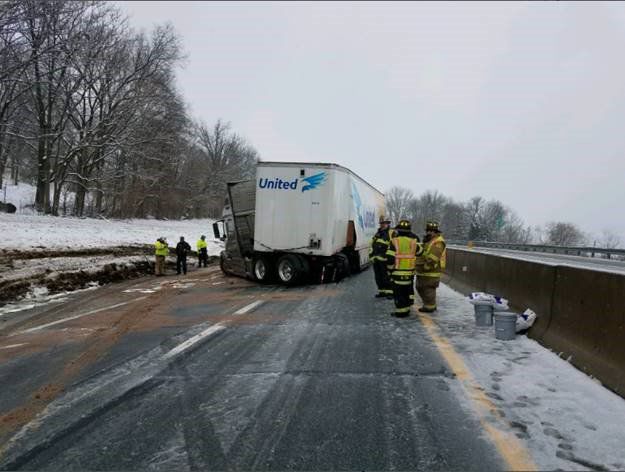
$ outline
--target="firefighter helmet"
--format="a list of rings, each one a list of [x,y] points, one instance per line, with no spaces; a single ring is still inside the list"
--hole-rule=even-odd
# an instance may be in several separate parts
[[[425,229],[427,233],[427,231],[440,232],[438,222],[434,221],[430,221],[426,223],[426,227]]]
[[[391,222],[390,220],[383,215],[380,215],[379,220],[379,224],[390,224]]]
[[[411,229],[411,223],[409,220],[405,219],[401,219],[395,229],[401,231],[410,231]]]

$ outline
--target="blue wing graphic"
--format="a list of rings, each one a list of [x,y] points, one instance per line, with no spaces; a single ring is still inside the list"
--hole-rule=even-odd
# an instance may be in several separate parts
[[[313,175],[309,177],[302,179],[307,184],[302,188],[302,192],[314,189],[321,185],[325,182],[327,176],[325,172],[321,172],[321,173]]]
[[[362,215],[361,206],[362,208],[362,202],[360,196],[354,183],[352,181],[352,195],[358,219],[358,222],[361,228],[364,228],[364,223]]]

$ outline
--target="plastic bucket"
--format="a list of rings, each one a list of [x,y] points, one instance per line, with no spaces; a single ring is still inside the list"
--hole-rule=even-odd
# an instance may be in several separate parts
[[[517,314],[508,312],[494,312],[495,337],[500,340],[514,340],[516,336],[516,326]]]
[[[475,320],[476,326],[492,326],[493,322],[493,309],[492,305],[478,305],[474,305],[475,316]]]

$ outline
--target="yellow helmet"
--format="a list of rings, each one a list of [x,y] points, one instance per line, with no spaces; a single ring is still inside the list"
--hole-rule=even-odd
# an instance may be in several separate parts
[[[405,231],[410,231],[411,229],[411,223],[409,220],[405,219],[401,219],[395,228],[396,230]]]
[[[439,223],[435,221],[430,221],[426,223],[426,227],[425,229],[427,233],[427,231],[440,232],[439,227]]]

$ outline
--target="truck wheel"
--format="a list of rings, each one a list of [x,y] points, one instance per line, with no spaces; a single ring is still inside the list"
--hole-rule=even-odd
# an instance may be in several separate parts
[[[304,267],[302,266],[300,258],[294,255],[288,254],[283,256],[278,260],[277,269],[278,277],[283,284],[290,285],[296,284],[301,278],[304,272]]]
[[[271,273],[273,269],[267,258],[263,257],[259,257],[254,261],[253,270],[254,276],[256,280],[262,283],[268,283],[272,278],[272,273]]]
[[[347,256],[342,253],[336,254],[338,268],[341,278],[346,277],[351,275],[351,269],[349,260]]]
[[[350,269],[352,274],[360,273],[363,269],[360,263],[360,258],[359,253],[355,251],[351,251],[351,252],[347,254],[350,264]]]

